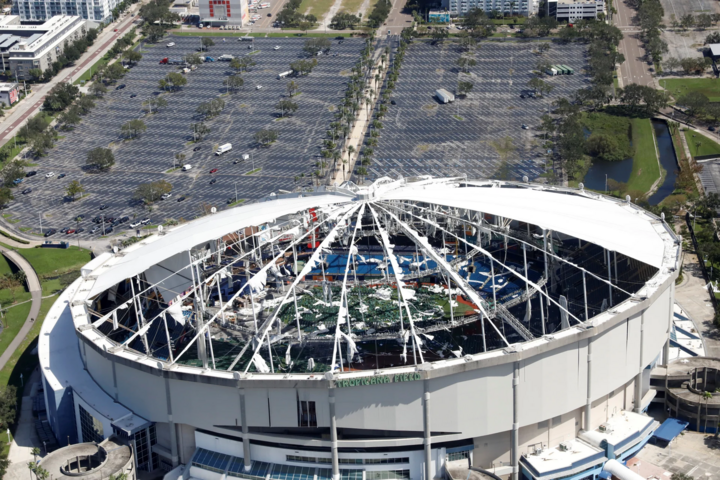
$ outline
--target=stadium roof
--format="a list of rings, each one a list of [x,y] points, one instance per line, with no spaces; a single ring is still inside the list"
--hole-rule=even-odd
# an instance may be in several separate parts
[[[412,183],[382,179],[369,187],[363,188],[352,185],[332,191],[322,191],[317,194],[293,194],[273,197],[272,201],[249,204],[214,214],[171,229],[163,235],[151,237],[96,267],[91,274],[97,278],[89,296],[98,294],[123,280],[144,272],[147,268],[175,255],[243,228],[269,222],[279,217],[313,208],[321,208],[333,205],[357,203],[361,199],[373,202],[388,200],[427,202],[445,206],[469,209],[529,223],[587,241],[638,260],[657,268],[662,267],[664,256],[674,254],[673,248],[666,248],[670,237],[660,234],[667,231],[663,222],[642,209],[631,204],[585,191],[490,181],[467,181],[456,179],[429,179]],[[461,184],[481,188],[460,189]]]

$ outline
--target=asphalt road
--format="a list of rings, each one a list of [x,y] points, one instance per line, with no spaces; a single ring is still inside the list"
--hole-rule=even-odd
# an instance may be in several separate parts
[[[500,165],[500,157],[491,142],[509,135],[517,149],[511,159],[515,176],[534,178],[543,172],[542,134],[538,129],[540,118],[558,97],[569,97],[588,82],[588,77],[583,73],[585,48],[575,44],[564,45],[554,44],[546,55],[548,62],[568,65],[576,71],[575,75],[544,77],[555,89],[545,98],[521,98],[521,94],[531,93],[526,84],[534,74],[530,72],[540,57],[531,52],[532,44],[485,42],[476,52],[477,65],[471,68],[474,86],[470,94],[449,104],[440,104],[434,96],[436,89],[443,88],[451,92],[456,92],[459,74],[455,63],[462,53],[455,44],[448,42],[442,46],[433,46],[430,42],[416,41],[408,48],[397,84],[391,98],[397,105],[389,105],[369,172],[369,179],[386,175],[406,177],[427,174],[438,176],[451,176],[467,174],[469,178],[487,178],[495,175]],[[522,129],[523,123],[530,128]]]
[[[188,84],[178,92],[162,94],[170,105],[158,113],[144,116],[142,102],[159,94],[158,80],[177,67],[158,64],[164,56],[174,57],[193,52],[200,42],[196,37],[170,37],[162,44],[142,50],[144,58],[120,81],[126,88],[110,91],[73,131],[59,133],[65,136],[46,157],[36,160],[38,174],[25,180],[15,192],[16,200],[4,212],[20,220],[14,227],[27,227],[39,232],[38,213],[43,214],[43,228],[84,227],[81,238],[86,239],[92,223],[88,220],[100,214],[117,218],[123,216],[143,218],[150,213],[131,197],[139,184],[162,179],[173,184],[173,198],[159,203],[151,215],[153,224],[170,219],[190,219],[202,214],[209,205],[222,208],[236,198],[253,200],[283,188],[289,190],[298,185],[308,185],[327,130],[345,90],[346,76],[359,57],[364,42],[359,39],[347,39],[341,44],[334,41],[329,55],[320,56],[317,68],[308,76],[293,79],[299,86],[299,94],[292,99],[300,106],[293,116],[280,120],[275,104],[286,96],[288,79],[278,80],[278,73],[288,70],[291,62],[304,57],[302,49],[305,40],[296,38],[256,39],[252,44],[257,51],[252,57],[258,64],[243,75],[245,85],[237,93],[228,94],[222,83],[230,71],[228,62],[206,62],[187,75]],[[201,143],[193,144],[192,124],[201,121],[195,111],[199,104],[220,96],[227,104],[220,116],[205,122],[212,131]],[[97,146],[106,147],[112,143],[117,163],[109,173],[87,173],[83,169],[87,152]],[[214,37],[216,44],[207,54],[216,58],[223,54],[247,55],[249,42]],[[135,140],[124,140],[119,136],[122,123],[141,117],[147,126],[147,131]],[[259,147],[252,137],[259,129],[273,129],[279,132],[278,141],[268,148]],[[64,196],[64,189],[71,180],[80,180],[89,195],[74,202]],[[194,165],[190,172],[165,173],[174,167],[176,153],[186,154],[184,163]],[[213,144],[231,143],[234,149],[220,157],[213,154]],[[87,218],[78,225],[72,220],[81,213]],[[23,188],[33,188],[27,196],[19,193]],[[241,161],[241,154],[251,154],[251,160]],[[175,48],[164,47],[170,41],[176,42]],[[55,177],[45,178],[47,172],[55,172]],[[106,204],[108,208],[100,212],[100,204]],[[208,173],[216,167],[217,174]]]
[[[625,62],[619,67],[621,87],[633,83],[654,87],[654,80],[652,76],[653,66],[648,64],[645,58],[645,51],[638,37],[639,33],[638,27],[632,23],[636,11],[627,6],[625,2],[621,1],[616,3],[618,12],[614,17],[615,25],[622,31],[624,36],[619,45],[619,50],[625,57]]]

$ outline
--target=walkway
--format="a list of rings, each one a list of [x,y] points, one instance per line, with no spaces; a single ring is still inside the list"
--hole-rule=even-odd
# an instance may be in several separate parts
[[[74,65],[64,69],[49,82],[35,85],[33,91],[14,112],[5,118],[0,124],[0,147],[11,140],[24,125],[27,119],[36,114],[44,101],[45,97],[54,86],[61,82],[71,82],[79,77],[107,52],[120,37],[133,25],[133,21],[138,18],[128,15],[118,24],[109,24],[94,43],[81,57]],[[132,7],[137,9],[140,5]]]
[[[704,339],[707,357],[720,358],[720,333],[714,324],[714,312],[700,269],[697,256],[693,253],[685,252],[683,264],[683,282],[676,287],[675,300],[690,316]]]
[[[25,387],[22,398],[17,426],[11,443],[8,458],[11,463],[5,475],[2,480],[27,480],[29,474],[27,466],[28,462],[41,458],[45,453],[44,447],[37,434],[32,409],[33,399],[39,390],[41,381],[39,369],[36,368],[29,379],[25,380]],[[32,455],[32,451],[35,447],[39,448],[41,453],[37,458]]]
[[[29,314],[20,330],[8,347],[0,356],[0,370],[4,367],[10,358],[29,332],[32,327],[34,321],[39,315],[42,297],[42,292],[40,282],[36,273],[27,260],[18,253],[4,247],[0,246],[0,251],[8,260],[12,262],[21,270],[25,273],[27,285],[32,297],[32,304]]]

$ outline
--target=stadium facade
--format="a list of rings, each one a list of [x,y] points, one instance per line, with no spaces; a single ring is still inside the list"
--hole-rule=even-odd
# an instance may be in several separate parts
[[[348,185],[269,197],[257,203],[219,212],[150,236],[119,252],[101,254],[82,269],[82,276],[57,299],[43,326],[39,346],[48,422],[60,444],[101,440],[113,434],[133,445],[137,469],[165,468],[169,478],[382,479],[422,479],[441,476],[447,463],[461,458],[510,478],[593,478],[608,460],[627,458],[642,447],[659,424],[643,413],[655,393],[649,387],[650,369],[667,358],[681,245],[665,221],[630,203],[581,190],[508,182],[421,178],[406,180],[380,179],[367,188]]]

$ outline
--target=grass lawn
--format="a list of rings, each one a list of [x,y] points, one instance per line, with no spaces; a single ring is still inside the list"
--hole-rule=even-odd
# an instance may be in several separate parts
[[[704,94],[709,98],[711,102],[720,102],[720,80],[708,78],[694,78],[692,79],[666,79],[660,80],[660,85],[671,93],[676,100],[681,96],[691,91],[696,91]]]
[[[360,9],[364,1],[365,0],[343,0],[339,11],[346,11],[350,13],[356,14]]]
[[[67,249],[43,248],[21,249],[16,249],[20,254],[30,262],[38,275],[58,274],[73,270],[77,270],[92,259],[89,250],[72,246]]]
[[[304,14],[304,15],[311,14],[315,15],[318,21],[322,20],[325,14],[327,13],[334,3],[334,0],[303,0],[299,8],[298,7],[298,12]]]
[[[654,136],[653,129],[650,119],[632,119],[632,138],[635,149],[635,154],[633,158],[633,167],[631,175],[627,185],[628,191],[635,190],[647,192],[653,184],[661,175],[656,153],[653,136]]]
[[[10,264],[3,255],[0,255],[0,276],[7,274],[11,274],[14,273],[12,268]]]
[[[74,85],[79,85],[82,81],[86,82],[90,80],[96,71],[101,67],[108,64],[113,58],[107,54],[102,57],[86,71],[79,77],[75,80]]]
[[[720,154],[720,144],[717,143],[703,135],[694,132],[690,130],[685,130],[684,134],[687,141],[690,152],[693,157],[705,155],[711,155]],[[699,147],[696,142],[700,143]]]

